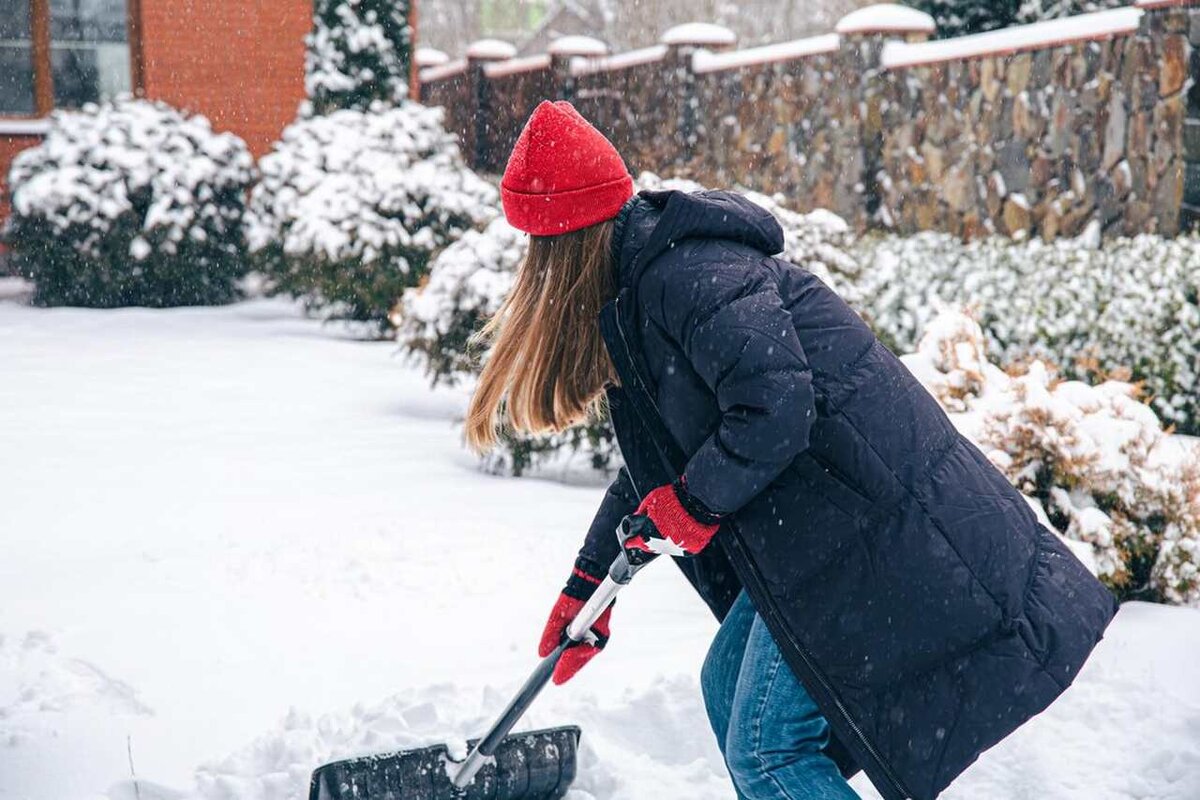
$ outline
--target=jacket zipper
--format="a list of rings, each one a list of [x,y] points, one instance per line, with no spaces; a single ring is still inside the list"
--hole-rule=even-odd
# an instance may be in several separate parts
[[[875,761],[894,790],[904,797],[912,796],[904,788],[882,756],[869,740],[851,716],[829,682],[817,668],[809,652],[794,636],[781,619],[775,604],[768,600],[764,604],[775,622],[775,628],[784,632],[789,644],[799,653],[809,672],[825,691],[850,729],[866,751]],[[614,323],[621,340],[635,384],[635,389],[648,403],[661,421],[662,417],[655,400],[646,387],[637,369],[633,354],[620,317],[620,296],[614,299]],[[758,572],[751,567],[748,572],[758,584],[759,593],[765,600],[771,596],[763,587]],[[729,522],[735,536],[731,539],[737,549],[744,551],[736,524]],[[744,557],[744,562],[750,564],[750,558]]]

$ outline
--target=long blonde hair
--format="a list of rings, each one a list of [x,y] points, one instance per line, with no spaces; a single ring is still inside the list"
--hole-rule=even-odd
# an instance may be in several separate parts
[[[502,424],[517,432],[536,433],[559,431],[586,418],[597,410],[606,384],[615,380],[613,367],[602,340],[597,319],[600,309],[615,293],[615,263],[610,249],[614,223],[610,220],[580,230],[552,236],[532,236],[526,256],[518,271],[514,285],[499,311],[472,340],[472,344],[490,344],[490,352],[468,410],[465,431],[468,444],[478,451],[486,451],[496,443]]]

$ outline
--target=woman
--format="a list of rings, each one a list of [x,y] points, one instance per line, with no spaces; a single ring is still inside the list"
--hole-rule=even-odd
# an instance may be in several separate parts
[[[934,797],[985,750],[1049,705],[1070,684],[1116,611],[1113,598],[1035,517],[1020,495],[954,427],[933,399],[847,305],[810,273],[774,257],[783,247],[782,230],[770,214],[732,192],[632,192],[632,182],[616,149],[567,104],[542,102],[517,140],[502,182],[504,210],[511,224],[533,236],[508,301],[485,330],[492,349],[469,411],[466,435],[477,449],[494,444],[503,406],[508,425],[529,432],[562,429],[607,403],[626,466],[609,489],[542,635],[541,654],[549,653],[620,549],[613,530],[631,513],[649,533],[629,545],[671,555],[722,623],[701,673],[705,706],[740,798],[855,798],[844,779],[861,767],[887,800]],[[595,640],[569,649],[554,676],[565,682],[602,649],[610,631],[610,609],[594,628]]]

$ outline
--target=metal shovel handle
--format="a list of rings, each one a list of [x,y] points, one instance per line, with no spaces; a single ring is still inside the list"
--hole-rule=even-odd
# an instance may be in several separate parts
[[[629,584],[635,574],[654,558],[635,556],[632,562],[624,547],[626,540],[632,535],[627,516],[616,532],[623,548],[611,565],[607,575],[567,627],[565,639],[549,655],[542,659],[513,699],[460,765],[450,776],[455,787],[463,789],[470,785],[476,775],[550,680],[557,664],[565,650],[583,641],[592,627],[615,599],[620,590]]]

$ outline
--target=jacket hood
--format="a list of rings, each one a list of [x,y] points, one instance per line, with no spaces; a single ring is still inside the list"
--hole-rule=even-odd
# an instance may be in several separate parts
[[[613,245],[618,262],[620,280],[623,285],[632,285],[646,264],[681,241],[692,238],[722,239],[734,241],[760,250],[767,255],[775,255],[783,250],[784,240],[782,229],[773,215],[738,193],[717,190],[688,193],[675,190],[641,191],[626,203],[616,218]]]

